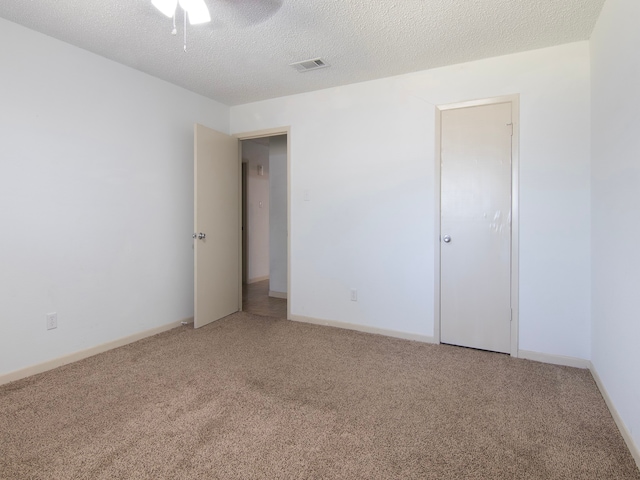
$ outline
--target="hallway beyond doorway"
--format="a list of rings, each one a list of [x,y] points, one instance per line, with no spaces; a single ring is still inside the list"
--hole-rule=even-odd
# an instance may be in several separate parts
[[[258,315],[267,316],[286,319],[287,313],[287,300],[279,298],[269,297],[269,279],[249,284],[243,284],[243,311]]]

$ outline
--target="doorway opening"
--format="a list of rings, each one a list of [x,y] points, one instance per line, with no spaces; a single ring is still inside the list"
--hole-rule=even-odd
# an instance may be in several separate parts
[[[288,305],[288,177],[288,136],[284,134],[277,135],[241,139],[242,177],[241,181],[242,199],[242,310],[249,313],[287,319]]]

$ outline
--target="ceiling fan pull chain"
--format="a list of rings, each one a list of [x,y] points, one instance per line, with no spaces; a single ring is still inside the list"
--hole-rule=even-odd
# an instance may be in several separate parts
[[[173,26],[172,35],[176,35],[177,34],[176,21],[176,13],[174,10],[173,19]]]
[[[187,50],[187,12],[188,11],[184,10],[184,52],[188,51]]]

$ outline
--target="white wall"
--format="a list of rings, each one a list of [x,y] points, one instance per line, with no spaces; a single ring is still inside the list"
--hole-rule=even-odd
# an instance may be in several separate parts
[[[516,93],[521,94],[520,257],[520,349],[585,358],[590,358],[590,107],[590,70],[588,41],[260,102],[231,108],[231,131],[235,133],[291,125],[291,256],[292,280],[290,298],[292,314],[426,335],[434,335],[434,129],[435,105]],[[358,303],[349,300],[349,288],[358,288]],[[303,201],[304,190],[309,190],[310,201]]]
[[[637,299],[640,288],[640,61],[638,20],[640,16],[640,3],[636,0],[617,0],[606,2],[591,39],[593,131],[592,156],[592,265],[593,271],[592,294],[593,321],[592,362],[613,402],[638,447],[640,442],[640,318]]]
[[[217,103],[98,56],[0,19],[0,176],[0,375],[138,332],[193,316],[193,122],[228,132],[228,108]],[[58,312],[58,329],[50,331],[45,330],[45,313]]]
[[[246,160],[248,166],[247,175],[247,254],[248,282],[264,279],[269,276],[270,262],[269,255],[270,195],[269,145],[246,139],[242,144],[242,153],[243,161]],[[263,167],[263,175],[258,174],[258,165]]]
[[[270,213],[269,238],[270,274],[269,290],[274,292],[287,293],[287,168],[287,139],[286,135],[270,137],[269,149],[270,179]]]

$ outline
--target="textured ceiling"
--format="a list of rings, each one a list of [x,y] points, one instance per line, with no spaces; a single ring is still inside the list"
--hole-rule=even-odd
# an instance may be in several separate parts
[[[182,19],[179,13],[177,37],[171,35],[172,22],[154,8],[148,0],[1,0],[0,16],[12,21],[132,67],[228,105],[233,105],[507,54],[588,39],[605,0],[206,0],[213,19],[211,24],[188,26],[188,51],[182,51]],[[332,67],[299,74],[288,64],[320,56]]]

